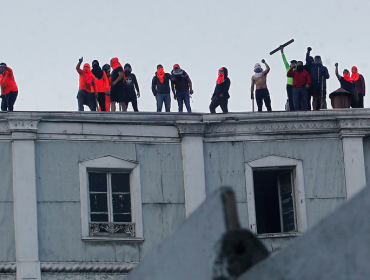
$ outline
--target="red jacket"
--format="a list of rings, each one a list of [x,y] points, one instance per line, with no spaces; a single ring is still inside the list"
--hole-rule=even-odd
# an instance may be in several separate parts
[[[4,74],[0,76],[1,92],[3,94],[7,94],[14,91],[18,91],[18,89],[15,81],[14,78],[13,72],[11,68],[7,67]]]
[[[309,73],[305,70],[299,73],[297,70],[294,70],[290,69],[287,73],[287,77],[289,77],[293,78],[293,87],[303,88],[304,87],[308,84],[309,85],[311,85],[311,78]]]

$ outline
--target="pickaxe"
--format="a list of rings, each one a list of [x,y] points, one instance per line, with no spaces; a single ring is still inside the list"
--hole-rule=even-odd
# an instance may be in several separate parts
[[[281,50],[285,47],[294,42],[294,39],[291,39],[291,40],[282,45],[281,45],[277,48],[270,52],[270,56],[271,55],[279,51],[280,50]]]

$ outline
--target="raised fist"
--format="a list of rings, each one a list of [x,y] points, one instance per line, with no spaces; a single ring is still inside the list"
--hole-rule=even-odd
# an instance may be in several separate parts
[[[313,48],[309,47],[307,49],[308,52],[312,51],[312,49]]]
[[[82,63],[83,62],[83,58],[82,56],[79,60],[79,63]]]
[[[265,60],[263,59],[260,61],[263,63],[265,63]]]
[[[338,67],[338,63],[335,63],[335,67]]]

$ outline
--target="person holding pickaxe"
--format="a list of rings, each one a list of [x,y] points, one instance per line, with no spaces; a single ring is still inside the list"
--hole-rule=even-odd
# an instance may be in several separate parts
[[[292,82],[293,84],[293,78],[289,77],[287,77],[287,82],[286,89],[288,98],[289,108],[290,111],[294,111],[293,97],[292,93],[293,89]],[[289,65],[288,63],[284,53],[284,49],[282,47],[281,52],[282,56],[287,73],[291,67],[292,68],[295,69],[297,62],[296,60],[292,60]]]

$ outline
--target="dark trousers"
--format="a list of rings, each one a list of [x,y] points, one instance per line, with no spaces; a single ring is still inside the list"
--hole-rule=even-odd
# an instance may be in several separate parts
[[[180,92],[176,93],[177,100],[178,104],[178,112],[183,112],[183,104],[184,102],[188,113],[192,113],[191,112],[190,100],[189,91],[184,91],[186,92]]]
[[[303,88],[298,89],[294,88],[293,89],[293,97],[294,109],[297,110],[307,110],[308,104],[308,93],[307,89]]]
[[[98,92],[98,100],[99,106],[101,110],[102,111],[106,111],[105,104],[105,92]]]
[[[19,91],[12,91],[5,95],[4,94],[2,99],[1,106],[1,111],[13,111],[14,107],[14,104],[17,98],[18,92]]]
[[[355,97],[356,96],[352,95],[351,100],[351,108],[360,108],[358,102]]]
[[[292,85],[287,84],[286,88],[288,99],[289,105],[289,109],[290,111],[294,111],[293,95],[292,93],[293,87]]]
[[[216,113],[216,111],[215,111],[218,106],[220,106],[223,112],[224,113],[228,113],[228,107],[227,109],[228,103],[228,98],[224,97],[214,97],[211,102],[211,103],[209,107],[211,113]]]
[[[138,112],[137,97],[135,92],[130,92],[132,93],[127,93],[125,99],[125,104],[127,109],[128,107],[128,103],[131,102],[133,109],[136,112]]]
[[[262,112],[263,100],[268,111],[272,111],[271,106],[271,101],[268,89],[266,88],[262,89],[257,89],[256,92],[256,101],[258,109],[258,112]]]
[[[92,111],[96,111],[96,102],[95,98],[94,93],[87,92],[83,90],[79,90],[78,93],[77,97],[78,101],[78,111],[84,111],[84,107],[82,106],[87,105],[90,109]]]
[[[357,102],[357,108],[364,108],[364,99],[363,95],[359,94],[358,93],[359,100]]]

